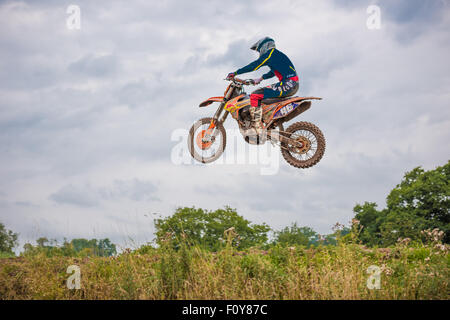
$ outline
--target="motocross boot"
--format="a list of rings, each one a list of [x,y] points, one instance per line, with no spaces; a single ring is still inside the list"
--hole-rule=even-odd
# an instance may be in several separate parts
[[[249,135],[253,134],[254,135],[260,135],[263,133],[262,120],[262,115],[263,111],[261,105],[258,105],[258,107],[252,107],[250,108],[250,112],[252,119],[252,126],[253,132],[250,132]]]

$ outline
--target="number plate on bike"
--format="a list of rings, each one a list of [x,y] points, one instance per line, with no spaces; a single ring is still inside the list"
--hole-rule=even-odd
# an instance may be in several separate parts
[[[291,103],[283,107],[277,111],[273,118],[275,119],[276,118],[282,117],[286,115],[296,108],[299,105],[295,103]]]

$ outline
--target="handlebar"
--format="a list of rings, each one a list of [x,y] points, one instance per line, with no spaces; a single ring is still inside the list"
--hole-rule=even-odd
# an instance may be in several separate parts
[[[246,85],[255,85],[255,83],[253,79],[247,79],[245,80],[234,77],[234,78],[229,79],[229,78],[223,80],[232,81],[236,83],[240,83]]]

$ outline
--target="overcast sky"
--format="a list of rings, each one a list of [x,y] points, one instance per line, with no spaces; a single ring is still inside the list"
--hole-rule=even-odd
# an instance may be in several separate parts
[[[352,209],[357,202],[372,201],[384,208],[386,195],[399,182],[406,171],[420,165],[429,170],[448,161],[450,148],[450,2],[441,0],[343,1],[115,1],[0,1],[0,222],[20,234],[21,244],[43,236],[50,238],[108,238],[123,246],[139,245],[153,238],[155,212],[166,217],[179,206],[193,206],[214,210],[228,204],[253,223],[266,222],[276,230],[293,222],[311,227],[321,233],[328,233],[336,222],[347,223],[353,216]],[[212,116],[215,107],[198,108],[198,103],[209,97],[221,95],[227,84],[223,79],[226,74],[254,60],[258,56],[248,48],[262,36],[271,36],[279,49],[290,57],[300,75],[299,95],[324,97],[297,119],[315,123],[323,132],[328,143],[324,158],[313,168],[301,170],[289,166],[278,153],[272,153],[281,166],[275,175],[261,175],[261,164],[210,165],[178,164],[173,162],[172,152],[180,142],[172,139],[174,131],[187,130],[198,118]],[[77,4],[81,10],[81,29],[67,29],[67,6]],[[367,29],[367,6],[377,4],[381,10],[381,29]],[[269,70],[262,68],[248,77],[257,77]],[[234,129],[238,126],[229,118],[225,128]]]

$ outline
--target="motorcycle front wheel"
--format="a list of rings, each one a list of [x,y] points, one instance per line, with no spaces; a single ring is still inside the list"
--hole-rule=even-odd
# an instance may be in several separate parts
[[[193,124],[189,132],[188,142],[188,146],[191,156],[198,161],[202,163],[210,163],[218,159],[222,154],[225,149],[226,143],[226,132],[221,122],[215,122],[215,127],[208,132],[209,127],[213,118],[202,118]]]

